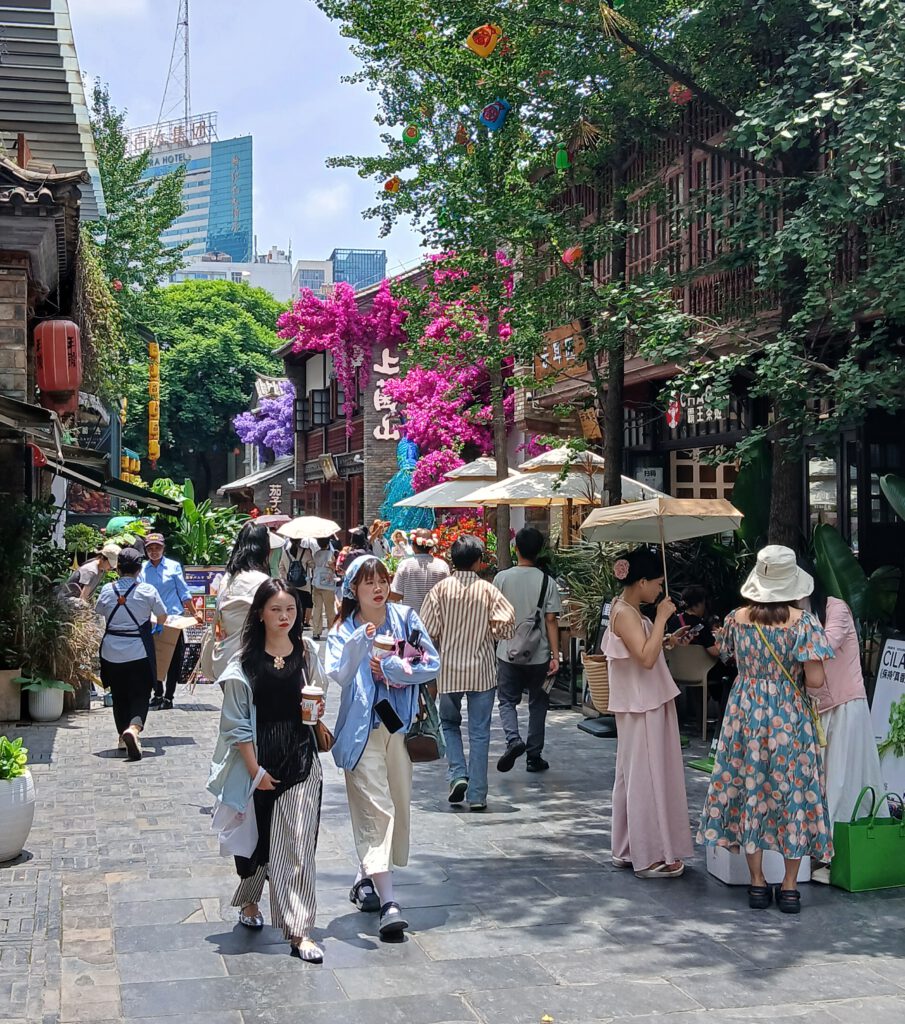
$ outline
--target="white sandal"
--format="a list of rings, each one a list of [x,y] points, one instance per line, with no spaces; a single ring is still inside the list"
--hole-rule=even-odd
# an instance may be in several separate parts
[[[634,866],[631,861],[613,855],[611,861],[613,867],[617,869],[630,869]]]
[[[677,867],[673,868],[669,868],[665,862],[643,870],[634,872],[636,877],[644,879],[674,878],[679,877],[684,873],[685,867],[684,862],[679,862]]]

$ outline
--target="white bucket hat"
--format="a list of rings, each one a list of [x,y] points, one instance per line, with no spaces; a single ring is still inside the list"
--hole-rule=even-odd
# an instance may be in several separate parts
[[[770,545],[758,551],[756,567],[750,574],[741,588],[741,595],[748,600],[759,603],[790,603],[809,596],[814,588],[814,579],[797,565],[796,556],[792,549],[779,545]]]

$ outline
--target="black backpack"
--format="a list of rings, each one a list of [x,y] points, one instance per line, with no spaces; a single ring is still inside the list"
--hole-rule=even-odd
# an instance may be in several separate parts
[[[287,582],[292,586],[298,588],[307,585],[307,573],[300,559],[291,560],[287,572]]]

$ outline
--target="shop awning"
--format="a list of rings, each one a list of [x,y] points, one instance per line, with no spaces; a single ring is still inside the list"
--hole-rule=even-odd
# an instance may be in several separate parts
[[[47,460],[47,469],[53,473],[90,489],[104,492],[112,496],[142,503],[173,514],[179,514],[181,507],[179,503],[161,496],[153,492],[115,478],[107,478],[103,471],[78,458],[65,458],[43,449]]]
[[[38,406],[0,395],[0,424],[34,438],[62,456],[62,430],[59,418],[56,413]]]
[[[294,465],[294,455],[289,455],[277,459],[271,464],[253,473],[221,486],[217,492],[220,496],[238,492],[253,487],[285,472],[291,471]]]

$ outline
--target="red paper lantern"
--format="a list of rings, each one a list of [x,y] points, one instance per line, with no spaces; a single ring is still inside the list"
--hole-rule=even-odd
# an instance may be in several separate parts
[[[583,250],[581,246],[573,246],[566,249],[562,255],[562,262],[567,266],[572,266],[583,258]]]
[[[118,279],[114,279],[112,282],[112,286],[114,290],[118,292],[123,289],[123,283]]]
[[[60,319],[43,321],[35,328],[35,363],[37,383],[43,395],[66,396],[67,402],[70,395],[77,394],[82,381],[82,362],[79,326],[69,320]]]

